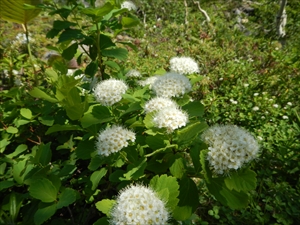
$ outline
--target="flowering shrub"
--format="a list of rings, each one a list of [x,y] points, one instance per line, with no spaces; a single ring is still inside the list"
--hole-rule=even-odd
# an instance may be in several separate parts
[[[272,86],[276,79],[268,76],[269,72],[277,75],[277,71],[260,72],[270,62],[275,65],[286,61],[271,51],[262,51],[256,56],[248,56],[257,46],[246,47],[250,42],[232,41],[236,34],[228,31],[218,23],[198,27],[201,14],[191,20],[194,24],[175,24],[171,21],[185,19],[183,1],[170,1],[170,6],[183,6],[173,14],[168,15],[172,7],[164,8],[166,1],[145,1],[136,12],[125,7],[122,1],[83,1],[71,0],[60,3],[49,1],[35,7],[42,7],[44,15],[54,19],[52,28],[46,27],[48,48],[56,52],[49,61],[40,61],[39,56],[45,53],[20,56],[16,50],[11,54],[0,49],[0,62],[8,77],[20,79],[15,86],[13,80],[0,94],[0,181],[0,224],[91,224],[96,225],[121,224],[239,224],[248,222],[258,224],[281,223],[283,217],[290,225],[297,218],[298,208],[296,188],[288,182],[296,180],[299,161],[297,157],[299,124],[297,119],[297,92],[294,86]],[[193,56],[201,66],[201,76],[197,65],[191,59],[173,58],[179,54]],[[154,15],[142,10],[156,3],[155,21],[147,20]],[[143,19],[145,32],[134,27],[139,23],[138,16]],[[291,58],[289,64],[281,67],[297,74],[296,66],[291,71]],[[76,70],[69,71],[70,62],[77,62]],[[165,73],[169,63],[176,70]],[[256,139],[242,127],[257,135],[258,145]],[[193,9],[186,19],[198,9],[192,4]],[[131,71],[127,74],[129,67],[142,72]],[[283,167],[289,176],[277,176],[284,173]],[[279,203],[274,206],[274,195]],[[277,93],[277,87],[284,91]],[[32,35],[37,43],[37,35]],[[219,125],[215,123],[239,125]],[[262,217],[262,211],[268,216]],[[268,88],[268,92],[260,91]]]
[[[180,74],[184,74],[186,75],[190,74],[199,73],[200,72],[199,67],[196,61],[189,57],[172,57],[170,61],[170,70]]]

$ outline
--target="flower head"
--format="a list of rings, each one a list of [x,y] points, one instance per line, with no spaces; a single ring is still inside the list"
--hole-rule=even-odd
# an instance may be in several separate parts
[[[97,101],[106,106],[111,106],[122,99],[122,94],[126,94],[125,93],[128,88],[128,87],[123,81],[114,79],[108,79],[98,83],[94,89],[94,95]]]
[[[146,79],[147,80],[142,80],[138,82],[140,85],[144,87],[144,86],[149,85],[150,88],[152,88],[153,83],[157,80],[158,76],[153,76]]]
[[[178,73],[186,75],[200,72],[199,69],[198,65],[195,60],[189,57],[173,57],[170,61],[170,70]]]
[[[114,125],[110,127],[99,133],[99,134],[96,138],[96,148],[99,155],[109,156],[111,154],[119,151],[123,148],[128,146],[128,140],[132,141],[133,143],[135,140],[135,133],[122,127],[123,126],[121,126]]]
[[[131,1],[125,1],[121,4],[121,8],[125,8],[129,10],[136,11],[137,11],[137,6]]]
[[[131,70],[129,70],[126,75],[128,77],[132,78],[136,78],[141,77],[141,73],[137,70],[133,69]]]
[[[111,217],[110,224],[117,225],[123,225],[127,224],[134,225],[144,225],[149,224],[162,225],[166,225],[169,218],[169,214],[165,206],[165,203],[157,197],[157,194],[151,189],[147,187],[140,185],[132,185],[129,187],[122,189],[116,201],[116,203],[113,207],[111,213]]]
[[[172,100],[168,98],[160,97],[157,97],[153,98],[147,102],[146,103],[144,107],[145,113],[149,113],[154,111],[158,111],[164,108],[169,107],[177,107],[177,103]]]
[[[164,108],[158,111],[154,116],[153,121],[156,127],[161,128],[166,128],[168,133],[170,133],[177,129],[186,125],[188,121],[188,114],[176,107],[167,107],[169,108]]]
[[[151,87],[153,89],[157,96],[169,98],[172,97],[178,97],[190,91],[191,91],[191,85],[189,79],[187,78],[183,75],[177,73],[171,72],[170,73],[166,73],[165,75],[158,77]]]
[[[256,140],[252,135],[242,128],[235,126],[231,125],[219,126],[221,125],[216,125],[211,127],[202,134],[202,138],[209,146],[208,150],[209,150],[207,158],[214,171],[218,174],[222,174],[227,171],[231,169],[235,169],[236,170],[257,157],[259,150],[259,146]]]

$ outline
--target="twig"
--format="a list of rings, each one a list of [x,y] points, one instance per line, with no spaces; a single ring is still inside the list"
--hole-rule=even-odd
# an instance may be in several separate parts
[[[206,19],[206,23],[207,21],[209,23],[211,20],[209,16],[206,11],[201,8],[200,3],[199,1],[195,1],[193,0],[193,3],[198,5],[198,8],[203,15],[204,15]]]
[[[187,26],[188,22],[188,6],[186,0],[184,0],[185,12],[185,23]]]
[[[287,0],[281,0],[280,3],[280,8],[277,15],[276,20],[276,25],[277,31],[279,38],[283,38],[286,34],[285,31],[285,27],[287,20],[287,16],[286,12],[285,7],[287,3]]]

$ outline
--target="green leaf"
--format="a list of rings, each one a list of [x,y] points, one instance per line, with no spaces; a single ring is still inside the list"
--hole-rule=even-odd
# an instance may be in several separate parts
[[[67,124],[63,125],[55,124],[55,125],[51,127],[47,130],[45,134],[48,135],[52,133],[54,133],[59,131],[63,131],[78,130],[82,130],[82,128],[80,126],[76,125]]]
[[[6,128],[6,132],[9,133],[14,134],[18,133],[18,129],[14,127],[10,126]]]
[[[18,145],[18,146],[13,153],[12,153],[8,155],[7,156],[7,157],[12,158],[18,155],[27,150],[28,146],[27,148],[27,145],[23,144],[22,144]]]
[[[183,178],[182,177],[185,173],[185,169],[184,162],[182,158],[177,158],[171,166],[170,169],[171,174],[175,177],[179,179]]]
[[[49,126],[53,126],[55,120],[54,119],[52,116],[41,116],[37,118],[39,119],[38,120],[44,125]]]
[[[47,203],[53,202],[56,200],[58,191],[55,187],[51,181],[45,178],[41,178],[34,181],[30,184],[29,190],[29,194],[33,197]]]
[[[37,164],[40,164],[44,166],[48,165],[48,164],[51,160],[52,156],[52,152],[50,148],[51,142],[46,143],[48,144],[41,144],[36,152],[36,154],[34,158],[34,162]]]
[[[179,198],[180,200],[178,205],[181,206],[187,206],[191,207],[191,212],[194,212],[199,206],[199,192],[197,187],[193,180],[187,177],[183,177],[179,182],[180,190]]]
[[[126,28],[129,28],[134,27],[140,23],[140,22],[138,18],[133,16],[129,17],[124,17],[126,16],[122,17],[121,22],[122,26]]]
[[[242,191],[246,192],[252,190],[256,188],[256,173],[253,171],[249,169],[243,169],[230,173],[230,176],[225,178],[225,180],[224,180],[226,185],[229,190],[233,190],[233,189],[239,192]]]
[[[34,87],[29,93],[31,96],[36,98],[43,99],[50,102],[55,103],[59,102],[58,101],[57,99],[53,98],[43,91],[36,87]]]
[[[81,123],[83,128],[86,128],[92,125],[100,123],[107,122],[113,119],[113,118],[110,112],[107,107],[99,105],[92,105],[84,115],[81,119]]]
[[[93,18],[95,20],[99,20],[105,15],[109,13],[115,7],[108,2],[106,4],[99,8],[85,8],[81,10],[82,13]]]
[[[32,114],[31,110],[26,108],[23,108],[20,110],[20,114],[25,118],[30,120],[31,118],[32,120]]]
[[[16,184],[12,181],[5,180],[7,181],[1,181],[0,184],[0,191],[4,190],[5,189],[9,188],[15,185]]]
[[[95,75],[98,70],[98,63],[95,61],[91,61],[87,66],[85,70],[85,74],[86,74],[92,77]]]
[[[65,29],[60,35],[57,43],[61,43],[66,41],[77,40],[83,39],[85,36],[82,32],[81,30],[77,29]]]
[[[78,45],[77,43],[74,43],[67,48],[63,50],[62,57],[67,60],[71,60],[75,55],[77,51]]]
[[[94,223],[92,224],[94,225],[109,225],[109,218],[107,217],[103,217],[99,219]]]
[[[95,204],[97,209],[103,213],[108,216],[110,216],[110,212],[116,201],[114,200],[106,199],[102,199],[104,200],[99,201]]]
[[[13,177],[15,181],[19,184],[22,184],[23,182],[24,176],[22,176],[22,171],[23,173],[26,169],[26,160],[22,160],[18,162],[17,161],[14,165],[13,163]]]
[[[94,156],[91,160],[90,165],[89,163],[88,168],[88,169],[92,171],[94,171],[98,169],[105,161],[106,159],[106,157],[102,157],[98,155]]]
[[[41,203],[40,203],[38,208],[34,215],[34,219],[35,225],[40,225],[42,224],[55,214],[56,210],[56,203],[49,204]]]
[[[197,135],[208,127],[208,126],[206,123],[202,122],[197,122],[195,123],[194,123],[177,131],[178,138],[178,142],[182,144],[186,144],[192,141]]]
[[[190,117],[197,116],[202,117],[204,114],[204,107],[200,102],[194,101],[192,102],[190,102],[182,107],[182,109],[186,111]]]
[[[87,140],[79,142],[79,143],[75,151],[76,154],[79,159],[90,159],[91,157],[91,152],[92,154],[95,150],[95,141],[93,140]]]
[[[248,196],[246,193],[242,192],[238,192],[234,190],[229,190],[226,186],[224,182],[224,178],[212,178],[211,180],[210,178],[210,183],[207,183],[208,190],[209,190],[211,194],[215,196],[215,198],[223,204],[223,205],[228,206],[232,209],[241,209],[246,207],[248,202]]]
[[[116,62],[112,61],[104,61],[103,63],[104,65],[108,65],[110,67],[119,71],[120,69],[120,67]]]
[[[7,147],[10,143],[11,142],[6,139],[2,139],[4,140],[0,140],[0,153],[3,153],[6,147],[6,145]]]
[[[61,209],[60,208],[68,206],[76,201],[76,191],[73,189],[69,188],[65,188],[61,194],[59,196],[59,200],[57,204],[57,209]]]
[[[76,23],[71,22],[69,21],[65,21],[55,20],[53,23],[53,28],[57,30],[62,30],[68,28],[70,28],[70,26],[76,26]]]
[[[200,153],[200,161],[202,168],[202,169],[204,173],[204,177],[206,180],[206,182],[210,183],[210,178],[212,177],[212,173],[209,168],[208,161],[206,160],[207,158],[208,150],[201,150]]]
[[[98,171],[93,172],[93,173],[90,178],[90,179],[92,183],[92,190],[95,190],[97,187],[100,181],[106,174],[108,170],[105,168],[103,168]]]
[[[1,8],[0,18],[4,20],[21,24],[26,24],[40,13],[41,10],[36,8],[32,9],[25,9],[24,4],[37,5],[42,3],[42,1],[40,0],[13,0],[15,1],[7,0],[1,0],[0,3],[0,10]]]
[[[165,137],[161,135],[156,135],[154,136],[147,136],[145,140],[146,144],[148,145],[151,150],[155,150],[157,149],[164,148],[166,145],[165,141]]]
[[[175,177],[173,177],[165,175],[159,176],[157,175],[151,179],[149,186],[154,189],[157,193],[158,192],[166,188],[168,189],[169,194],[169,198],[166,205],[170,210],[174,210],[176,207],[179,201],[179,199],[177,198],[179,194],[179,186],[177,182]]]
[[[115,45],[110,37],[103,34],[100,34],[100,49],[101,51],[105,49],[110,47],[114,47]]]
[[[176,206],[176,207],[173,212],[173,216],[175,220],[180,221],[188,220],[192,214],[193,213],[192,208],[193,207],[187,206]]]
[[[105,49],[102,51],[102,55],[108,57],[114,58],[124,61],[126,60],[128,55],[128,51],[126,49],[122,48],[114,48],[110,49]]]
[[[197,174],[202,170],[200,160],[200,153],[201,149],[206,149],[206,146],[206,145],[201,142],[197,142],[199,143],[195,143],[195,145],[193,145],[190,149],[190,155],[192,159],[195,170],[195,171]],[[204,147],[205,145],[205,148],[202,147]]]
[[[126,180],[132,180],[130,179],[136,180],[143,176],[144,175],[144,171],[147,165],[147,159],[145,158],[141,158],[141,159],[131,164],[129,164],[128,168],[128,172],[123,175],[124,176]],[[120,180],[125,180],[122,178],[120,178]]]

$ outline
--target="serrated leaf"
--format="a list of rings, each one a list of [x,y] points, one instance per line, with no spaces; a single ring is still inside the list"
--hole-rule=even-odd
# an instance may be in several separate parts
[[[57,209],[61,209],[60,208],[68,206],[76,201],[76,191],[70,188],[65,188],[67,189],[64,189],[62,193],[59,196],[59,200],[57,204]]]
[[[25,118],[30,120],[31,118],[32,120],[32,114],[31,110],[26,108],[22,108],[20,111],[21,116],[23,116]]]
[[[192,102],[190,102],[182,107],[182,109],[186,111],[190,117],[197,116],[201,117],[202,115],[203,117],[204,112],[204,108],[203,104],[199,103],[201,102],[194,101]]]
[[[147,136],[145,140],[146,144],[148,145],[151,150],[155,150],[157,149],[164,148],[166,145],[165,141],[164,136],[160,135],[156,135],[154,136]]]
[[[224,180],[226,185],[229,190],[233,190],[233,189],[239,192],[242,191],[246,192],[252,190],[256,188],[256,173],[253,171],[249,169],[242,169],[244,170],[239,170],[235,172],[230,173],[230,176],[225,178],[225,180]]]
[[[110,37],[103,34],[100,34],[100,49],[101,51],[107,48],[115,46],[115,44]]]
[[[39,204],[39,208],[37,210],[34,215],[34,219],[35,225],[40,225],[42,224],[55,214],[56,210],[56,203],[49,204],[45,204],[41,203],[43,204]]]
[[[106,199],[102,199],[104,200],[99,201],[95,204],[97,209],[103,213],[108,216],[110,215],[110,212],[116,201],[114,200]]]
[[[77,51],[78,45],[77,43],[74,43],[67,48],[63,50],[62,56],[64,59],[71,60],[75,55]]]
[[[129,164],[128,168],[128,172],[124,174],[125,179],[126,180],[132,180],[130,179],[136,180],[143,176],[144,175],[144,171],[147,165],[147,159],[145,158],[141,158],[141,159],[137,161],[132,164]],[[120,178],[120,180],[124,180],[124,179]]]
[[[59,102],[58,101],[58,100],[48,95],[48,94],[36,87],[34,87],[30,92],[29,90],[29,94],[33,97],[43,99],[50,102],[55,103]]]
[[[82,32],[81,30],[77,29],[65,29],[60,35],[57,43],[61,43],[66,41],[77,40],[83,39],[85,36]]]
[[[154,190],[157,192],[159,192],[165,188],[167,188],[169,192],[169,198],[166,205],[167,205],[167,208],[174,210],[176,207],[179,201],[179,199],[177,198],[179,194],[179,186],[175,177],[173,177],[165,175],[159,176],[157,175],[151,179],[149,186]]]
[[[209,168],[208,161],[206,160],[207,158],[208,150],[201,150],[200,153],[200,161],[204,175],[205,178],[207,183],[210,183],[210,180],[212,176],[212,173]]]
[[[177,158],[171,166],[170,169],[171,174],[175,177],[179,179],[183,178],[182,177],[185,173],[185,169],[184,162],[182,158]]]
[[[104,65],[108,65],[110,67],[119,71],[120,69],[120,67],[116,62],[112,61],[104,61],[103,63]]]
[[[83,128],[86,128],[92,125],[100,123],[107,122],[113,119],[113,118],[110,112],[107,107],[99,105],[92,105],[84,115],[81,119],[81,124]]]
[[[55,20],[53,23],[53,28],[57,30],[62,30],[68,28],[72,26],[74,26],[77,24],[69,21],[67,21]]]
[[[139,19],[133,16],[129,17],[124,16],[123,18],[122,16],[121,22],[122,26],[126,28],[134,27],[135,26],[139,24],[140,23]]]
[[[191,142],[197,135],[208,127],[208,126],[206,123],[202,122],[198,122],[194,123],[177,131],[178,138],[178,142],[183,144]]]
[[[29,194],[33,197],[42,201],[43,202],[48,202],[46,203],[53,202],[56,200],[56,199],[58,191],[57,190],[50,180],[49,180],[45,178],[41,178],[34,181],[30,184],[29,190]]]
[[[103,168],[99,171],[92,172],[94,173],[91,175],[90,180],[92,183],[92,190],[95,190],[97,187],[101,179],[106,175],[107,171],[107,169],[105,168]]]
[[[108,57],[114,58],[124,61],[126,60],[128,55],[128,51],[126,49],[122,48],[113,48],[109,49],[105,49],[102,51],[102,55]]]
[[[114,7],[114,6],[110,4],[112,3],[107,2],[106,4],[101,7],[97,8],[85,8],[82,10],[80,11],[84,14],[91,17],[96,20],[97,18],[98,20],[100,19],[105,15],[109,13]]]
[[[4,20],[21,24],[25,24],[27,23],[34,18],[39,14],[41,10],[36,8],[30,9],[25,9],[24,4],[27,4],[35,6],[43,2],[40,0],[13,0],[15,1],[7,0],[1,0],[0,3],[0,10],[1,8],[0,18]]]

